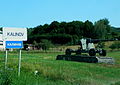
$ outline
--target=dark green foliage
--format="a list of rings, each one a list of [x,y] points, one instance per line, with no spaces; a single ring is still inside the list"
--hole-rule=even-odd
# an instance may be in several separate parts
[[[96,22],[95,23],[94,28],[95,26],[95,32],[96,38],[104,39],[109,37],[108,36],[107,34],[110,33],[111,27],[110,29],[109,22],[107,19],[102,19]]]
[[[74,45],[79,44],[79,37],[77,35],[73,35],[72,38],[72,44]]]
[[[47,50],[51,47],[53,47],[53,45],[50,41],[43,39],[45,40],[41,40],[41,43],[38,44],[38,46],[42,47],[43,50]]]
[[[49,29],[48,33],[59,33],[60,32],[59,27],[59,22],[55,21],[53,21],[49,26],[49,28],[48,31]]]
[[[2,27],[0,27],[0,31],[2,31]]]
[[[108,47],[112,49],[112,50],[116,49],[116,45],[114,44],[113,44],[110,46]]]
[[[116,42],[115,44],[116,44],[117,49],[120,49],[120,42]]]
[[[104,48],[105,47],[105,43],[103,42],[99,42],[97,45],[98,48]]]
[[[120,81],[118,82],[114,83],[116,84],[110,84],[113,85],[120,85]]]
[[[53,44],[51,43],[52,42],[46,39],[43,39],[39,42],[41,43],[37,43],[36,41],[33,41],[33,44],[36,49],[48,50],[50,47],[53,47]]]
[[[104,18],[106,19],[102,19],[98,21],[94,24],[90,21],[88,20],[84,22],[80,21],[64,22],[53,21],[51,24],[47,24],[36,26],[38,27],[30,28],[28,30],[28,39],[27,43],[28,43],[32,44],[34,40],[35,41],[38,43],[40,43],[42,39],[46,39],[50,41],[54,44],[76,44],[79,40],[79,39],[83,37],[88,38],[100,39],[104,39],[119,38],[120,35],[119,30],[119,28],[117,28],[118,30],[115,30],[115,27],[111,27],[109,24],[109,23],[108,19]]]
[[[28,42],[29,43],[33,43],[35,40],[38,44],[39,42],[40,44],[41,40],[45,39],[50,41],[55,44],[65,44],[72,41],[72,36],[68,34],[43,34],[39,35],[34,35],[29,37]]]
[[[116,28],[112,27],[112,34],[111,32],[112,37],[116,38],[120,40],[120,28]]]
[[[11,77],[13,76],[10,75],[11,73],[7,71],[3,72],[0,72],[0,85],[12,85],[12,78]]]
[[[58,43],[56,44],[65,44],[69,42],[71,42],[72,38],[72,36],[67,34],[53,34],[51,38],[51,39],[54,44]]]
[[[119,35],[118,40],[120,40],[120,36]]]
[[[112,44],[109,48],[113,49],[112,50],[116,49],[120,49],[120,42],[116,42]]]
[[[88,20],[86,22],[85,20],[84,27],[84,36],[89,38],[93,38],[94,36],[94,28],[93,23]]]

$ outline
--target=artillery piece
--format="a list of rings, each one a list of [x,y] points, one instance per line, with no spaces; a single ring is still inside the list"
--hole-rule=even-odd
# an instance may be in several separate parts
[[[94,43],[96,43],[106,41],[114,41],[114,39],[96,39],[86,38],[88,39],[83,38],[81,39],[79,45],[80,43],[80,48],[76,50],[68,49],[67,48],[65,52],[67,56],[68,55],[71,55],[71,53],[81,54],[82,53],[88,53],[90,57],[91,56],[95,56],[97,52],[98,53],[99,53],[100,56],[106,56],[106,50],[105,50],[101,48],[95,48]]]
[[[88,39],[82,38],[79,43],[80,44],[80,48],[76,50],[70,49],[68,48],[67,50],[66,48],[65,55],[58,55],[56,59],[59,60],[64,60],[77,61],[82,62],[97,63],[104,63],[102,62],[107,63],[114,63],[114,59],[110,57],[99,57],[102,56],[106,56],[107,53],[105,52],[107,51],[101,48],[95,48],[94,43],[102,42],[109,41],[114,41],[117,39],[96,39],[86,38]],[[84,55],[81,53],[88,53],[89,55],[84,54]],[[96,54],[97,53],[101,56],[96,56]],[[72,53],[76,53],[76,55],[72,55]]]

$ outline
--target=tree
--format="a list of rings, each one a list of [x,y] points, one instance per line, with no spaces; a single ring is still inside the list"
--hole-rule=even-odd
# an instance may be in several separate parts
[[[67,27],[65,31],[67,34],[73,35],[75,33],[74,26],[73,27],[72,22],[68,22],[70,23],[67,23]]]
[[[48,24],[44,24],[42,27],[42,31],[41,29],[42,33],[41,31],[42,34],[46,33],[50,33],[46,31],[49,29],[49,25]]]
[[[89,38],[93,38],[94,28],[93,23],[88,20],[86,22],[85,20],[84,27],[84,36]]]
[[[49,26],[49,30],[48,28],[50,34],[51,33],[59,33],[59,31],[58,31],[60,27],[59,26],[59,22],[55,21],[53,21]]]
[[[84,28],[83,30],[84,26],[84,23],[80,21],[74,21],[72,22],[71,22],[73,29],[73,33],[74,31],[73,35],[77,35],[79,37],[83,36],[83,32]]]
[[[42,42],[38,44],[40,48],[41,46],[43,50],[47,50],[51,47],[53,47],[53,43],[52,45],[51,41],[44,39],[40,41]]]
[[[62,33],[65,34],[66,33],[67,23],[65,22],[61,22],[59,26],[60,28],[60,32],[58,33]]]
[[[71,21],[73,22],[68,22],[66,25],[68,26],[65,26],[65,32],[66,34],[75,35],[79,37],[83,36],[83,33],[84,23],[80,21]]]
[[[2,27],[0,27],[0,31],[2,31]]]
[[[108,19],[102,19],[96,22],[95,23],[94,28],[95,26],[95,34],[96,38],[98,38],[105,39],[107,35],[107,33],[109,33],[111,28],[110,28]]]
[[[71,43],[72,39],[72,36],[68,34],[53,34],[51,38],[52,43],[57,44],[64,44]]]
[[[43,29],[42,25],[35,27],[33,31],[32,32],[33,35],[39,34],[43,33]]]

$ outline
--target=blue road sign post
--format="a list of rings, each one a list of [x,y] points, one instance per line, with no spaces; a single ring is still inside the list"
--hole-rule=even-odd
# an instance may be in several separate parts
[[[7,48],[6,51],[6,55],[5,68],[6,70],[7,58],[7,52],[8,54],[7,49],[13,48],[18,49],[20,49],[19,56],[18,71],[18,76],[20,76],[20,72],[21,64],[21,48],[23,48],[23,41],[6,41],[5,47]]]
[[[18,63],[19,61],[18,66],[18,76],[20,76],[20,72],[21,64],[21,48],[19,51],[19,59]]]

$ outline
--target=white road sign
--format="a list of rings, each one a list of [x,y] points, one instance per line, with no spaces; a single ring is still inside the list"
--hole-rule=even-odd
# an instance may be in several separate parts
[[[8,41],[27,41],[27,29],[25,28],[12,28],[4,27],[3,30],[3,40]]]
[[[4,35],[0,34],[0,41],[3,41],[3,36]]]

